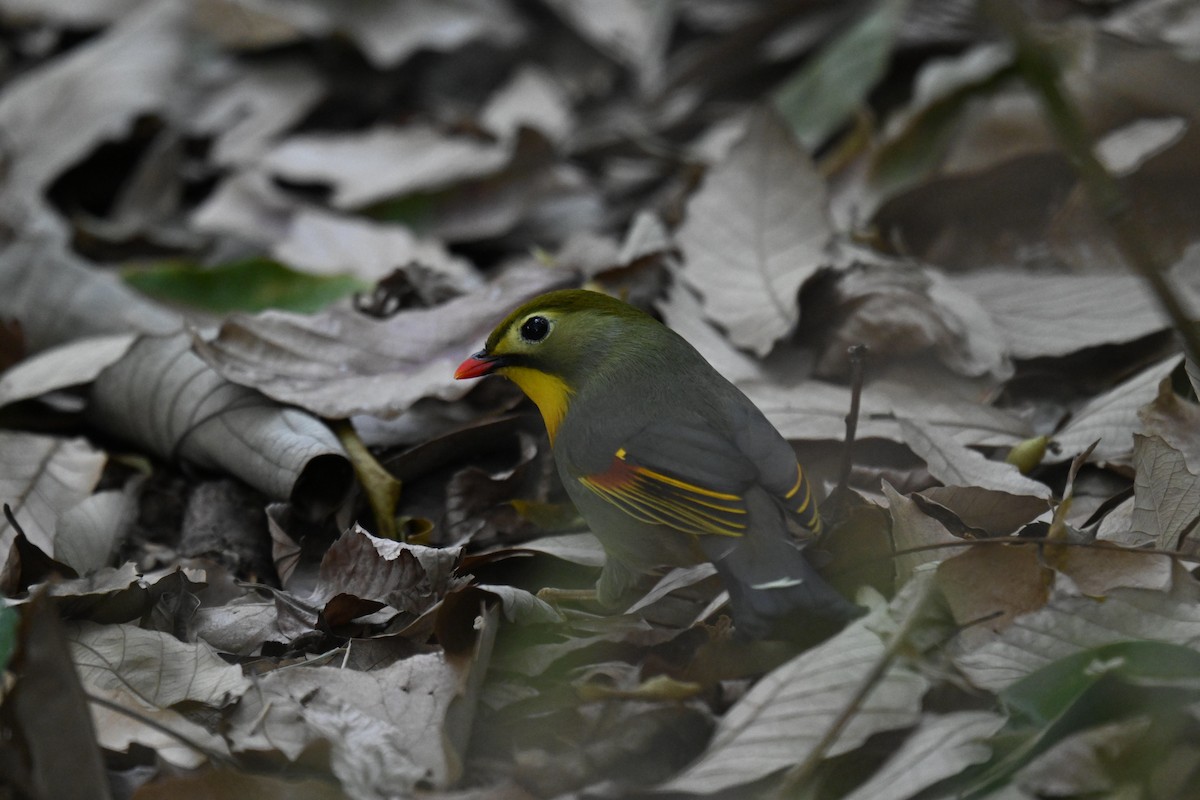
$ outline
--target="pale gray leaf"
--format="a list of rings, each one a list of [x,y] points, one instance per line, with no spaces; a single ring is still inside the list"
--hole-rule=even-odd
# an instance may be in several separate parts
[[[670,288],[666,297],[659,300],[656,304],[668,326],[684,337],[719,372],[730,381],[740,385],[750,381],[766,381],[767,377],[760,363],[735,347],[704,318],[700,302],[688,288],[676,282]],[[797,393],[798,401],[804,396]]]
[[[899,423],[904,442],[926,463],[931,476],[948,486],[977,486],[1016,495],[1048,498],[1053,494],[1047,485],[1023,476],[1014,465],[990,460],[927,423],[900,418]]]
[[[1177,550],[1182,536],[1195,527],[1200,514],[1200,477],[1190,471],[1184,455],[1158,436],[1145,436],[1135,433],[1133,460],[1135,472],[1135,492],[1131,523],[1132,532],[1153,538],[1157,549]]]
[[[456,769],[449,743],[443,733],[448,710],[465,683],[469,667],[448,661],[441,652],[417,655],[369,672],[329,667],[301,667],[271,672],[263,676],[232,716],[230,740],[235,751],[277,749],[294,758],[310,743],[325,738],[333,748],[334,771],[344,783],[364,789],[364,797],[407,795],[420,781],[444,787]]]
[[[136,338],[134,334],[114,334],[106,336],[87,337],[51,348],[18,363],[0,375],[0,406],[19,401],[36,398],[50,392],[90,382],[105,368],[122,357]]]
[[[228,664],[205,643],[187,644],[168,634],[125,624],[113,625],[79,622],[70,627],[69,637],[77,670],[86,686],[108,693],[128,692],[149,706],[163,708],[186,702],[194,702],[220,708],[241,696],[250,686],[240,667]]]
[[[187,3],[177,0],[151,3],[122,19],[102,34],[63,55],[15,76],[0,95],[0,122],[9,163],[4,191],[34,201],[49,183],[105,140],[121,138],[140,114],[162,111],[180,85],[180,71],[184,65]]]
[[[291,218],[286,235],[272,246],[271,253],[278,260],[299,271],[322,275],[347,274],[374,283],[413,261],[447,279],[447,287],[466,292],[482,284],[482,279],[468,260],[451,254],[440,241],[416,237],[407,227],[398,224],[380,223],[363,218],[340,215],[318,210],[302,209]]]
[[[220,652],[243,656],[248,656],[259,652],[265,643],[286,643],[287,639],[279,629],[277,605],[274,599],[244,602],[233,602],[218,606],[202,607],[196,610],[191,620],[191,632]]]
[[[978,272],[950,279],[951,283],[977,299],[991,317],[1011,355],[1020,359],[1067,355],[1089,347],[1129,342],[1165,328],[1169,322],[1142,278],[1128,275],[1039,275],[1010,271]],[[1194,298],[1200,297],[1200,270],[1174,272],[1179,289]]]
[[[362,132],[298,134],[287,139],[264,157],[264,168],[278,176],[294,182],[328,184],[333,190],[332,204],[339,209],[352,209],[385,199],[446,187],[454,183],[495,173],[507,164],[512,154],[510,143],[490,143],[462,136],[445,135],[429,125],[414,125],[406,128],[378,127]]]
[[[678,589],[693,585],[716,574],[716,567],[706,562],[688,567],[682,567],[673,569],[666,573],[647,594],[627,609],[625,613],[632,614],[651,605],[663,597]]]
[[[1133,530],[1132,518],[1135,501],[1135,497],[1129,497],[1107,514],[1100,523],[1096,530],[1096,540],[1107,541],[1129,548],[1136,548],[1153,546],[1155,538],[1144,534],[1139,534]]]
[[[1159,436],[1172,447],[1181,452],[1190,470],[1194,473],[1200,473],[1200,405],[1182,398],[1174,392],[1171,380],[1168,376],[1160,382],[1157,396],[1153,402],[1140,409],[1138,415],[1142,425],[1141,433],[1150,436]]]
[[[599,542],[591,532],[545,536],[522,543],[518,549],[543,553],[569,562],[591,567],[601,567],[605,564],[606,556]]]
[[[832,638],[768,673],[722,718],[705,755],[661,788],[668,791],[708,794],[752,782],[803,761],[884,656],[885,643],[873,628],[886,623],[886,609],[856,621]],[[920,717],[921,699],[928,685],[926,679],[902,664],[893,664],[872,689],[828,752],[829,756],[849,752],[875,733],[914,725]]]
[[[553,142],[561,142],[572,132],[575,122],[569,99],[560,85],[545,71],[535,66],[524,66],[517,70],[511,79],[492,95],[480,113],[480,122],[500,138],[513,137],[521,126],[535,128]]]
[[[89,496],[96,485],[106,462],[106,456],[81,438],[67,439],[18,432],[0,431],[0,502],[8,504],[31,543],[46,553],[53,553],[55,530],[61,515]],[[0,561],[7,560],[16,533],[6,519],[0,519]]]
[[[519,624],[554,624],[562,621],[563,617],[555,608],[528,591],[517,587],[498,584],[474,584],[473,587],[493,595],[500,600],[505,619],[509,622]]]
[[[75,0],[1,0],[0,7],[6,20],[23,22],[36,21],[74,28],[102,27],[120,20],[152,0],[92,0],[86,3],[80,3]]]
[[[225,750],[222,739],[169,707],[181,703],[198,703],[219,709],[243,694],[250,685],[239,667],[227,664],[206,643],[186,644],[167,634],[130,625],[101,625],[84,622],[69,627],[72,655],[84,689],[132,711],[132,716],[97,706],[92,709],[101,745],[111,750],[124,751],[134,742],[153,748],[162,757],[179,766],[196,767],[205,757],[173,738],[139,720],[146,717],[218,753]]]
[[[661,75],[665,54],[674,23],[675,4],[659,2],[655,0],[547,0],[546,4],[552,8],[585,39],[618,62],[632,69],[644,90],[653,87]]]
[[[923,717],[920,724],[870,779],[856,788],[845,800],[903,800],[915,796],[925,789],[942,780],[960,773],[969,766],[987,761],[993,750],[987,742],[1007,721],[1006,716],[989,711],[959,711],[942,715],[930,714]]]
[[[955,661],[974,685],[995,693],[1042,667],[1079,651],[1126,640],[1151,640],[1200,649],[1200,605],[1192,597],[1177,597],[1159,590],[1135,589],[1117,589],[1101,599],[1060,591],[1040,610],[1017,617],[995,640],[973,651],[958,655]]]
[[[136,444],[163,459],[181,458],[204,468],[226,470],[273,498],[289,498],[300,476],[309,468],[328,467],[329,484],[319,492],[339,495],[349,475],[336,478],[337,467],[316,461],[323,457],[344,458],[340,444],[322,422],[297,409],[283,407],[250,389],[228,382],[191,351],[192,337],[184,332],[173,336],[140,338],[120,361],[106,369],[93,385],[90,410],[93,419],[111,433]]]
[[[1070,460],[1087,449],[1095,441],[1100,440],[1091,456],[1091,460],[1128,462],[1133,452],[1133,434],[1139,427],[1138,411],[1155,398],[1159,384],[1178,364],[1178,357],[1171,357],[1139,372],[1107,392],[1092,399],[1076,412],[1071,419],[1053,438],[1059,445],[1058,452],[1047,452],[1045,461],[1055,463]]]
[[[52,554],[55,559],[70,566],[80,574],[85,574],[109,565],[122,537],[136,518],[138,507],[136,493],[122,490],[111,490],[93,494],[62,514],[58,520]]]
[[[893,382],[886,386],[873,384],[866,389],[862,398],[858,434],[860,438],[883,438],[895,441],[903,441],[897,415],[919,420],[941,429],[964,445],[1012,445],[1031,435],[1028,423],[1004,410],[965,401],[935,385],[918,381],[914,383]],[[850,407],[850,391],[847,387],[816,380],[785,382],[746,380],[738,385],[785,437],[794,440],[843,439],[845,434],[845,417]]]
[[[513,45],[524,34],[520,18],[506,0],[408,0],[398,3],[391,0],[357,0],[353,3],[330,4],[319,2],[314,5],[330,15],[334,27],[347,31],[375,66],[381,69],[394,67],[421,50],[450,52],[473,42],[485,42],[501,46]]]
[[[267,150],[276,138],[301,119],[321,99],[325,88],[315,65],[311,61],[298,58],[267,63],[237,62],[234,72],[205,98],[189,124],[189,130],[214,136],[210,157],[214,164],[224,167],[252,164]]]
[[[1188,119],[1178,116],[1168,116],[1160,118],[1136,120],[1125,126],[1110,132],[1095,144],[1096,155],[1110,172],[1119,176],[1132,174],[1149,158],[1178,142],[1188,127]]]
[[[345,418],[359,413],[395,418],[422,397],[456,400],[472,388],[472,383],[452,378],[456,365],[481,346],[493,326],[521,301],[562,284],[571,277],[538,267],[506,271],[499,279],[469,294],[436,307],[407,310],[381,321],[341,307],[311,316],[269,311],[255,316],[233,315],[222,327],[215,340],[198,344],[198,351],[228,379],[259,390],[281,402],[297,405],[326,417]]]
[[[19,320],[30,352],[36,352],[85,337],[134,332],[167,333],[181,329],[182,322],[179,316],[152,303],[125,286],[113,274],[97,270],[68,250],[65,242],[53,236],[20,237],[0,252],[0,317]]]
[[[734,344],[764,354],[793,329],[799,319],[798,290],[827,260],[826,249],[832,233],[827,213],[825,184],[810,160],[793,139],[791,133],[772,111],[761,110],[752,117],[745,133],[724,161],[711,170],[701,188],[688,203],[686,220],[676,237],[687,261],[681,273],[684,281],[702,295],[705,314],[727,331]]]
[[[940,562],[961,552],[960,548],[952,547],[907,553],[902,551],[938,544],[955,544],[963,540],[952,535],[942,523],[922,511],[913,500],[900,494],[885,480],[881,485],[888,502],[888,511],[892,521],[892,534],[895,550],[901,553],[895,557],[896,584],[903,585],[911,579],[915,571],[925,564]]]

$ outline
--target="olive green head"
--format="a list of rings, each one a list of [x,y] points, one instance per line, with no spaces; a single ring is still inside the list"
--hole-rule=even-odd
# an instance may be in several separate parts
[[[463,362],[455,373],[456,378],[470,378],[496,373],[512,379],[540,408],[552,438],[566,411],[570,397],[598,366],[617,352],[633,347],[653,347],[652,332],[663,327],[647,314],[621,301],[598,292],[572,289],[551,292],[532,299],[511,312],[490,334],[483,349]]]

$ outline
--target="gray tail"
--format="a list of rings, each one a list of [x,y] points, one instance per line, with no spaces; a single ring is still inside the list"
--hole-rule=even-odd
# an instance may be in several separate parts
[[[701,546],[716,567],[730,596],[736,633],[743,638],[762,638],[780,631],[783,623],[801,625],[806,621],[820,620],[823,624],[841,623],[860,615],[864,610],[847,600],[821,577],[786,531],[779,510],[764,496],[759,503],[750,503],[751,530],[742,538],[702,537]],[[753,508],[764,503],[770,507]]]

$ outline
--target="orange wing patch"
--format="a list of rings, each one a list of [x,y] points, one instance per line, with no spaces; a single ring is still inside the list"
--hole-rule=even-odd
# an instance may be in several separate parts
[[[706,535],[741,536],[747,528],[747,510],[741,497],[735,494],[714,491],[629,462],[625,448],[616,451],[609,470],[579,479],[583,485],[634,518],[650,524],[662,524],[689,534]]]

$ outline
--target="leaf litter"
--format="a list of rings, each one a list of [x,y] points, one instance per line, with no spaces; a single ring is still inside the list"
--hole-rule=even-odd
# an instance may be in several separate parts
[[[448,797],[742,796],[803,791],[815,797],[1092,796],[1153,784],[1159,798],[1187,798],[1197,779],[1199,446],[1195,362],[1090,201],[1007,43],[979,8],[929,16],[923,4],[883,1],[842,11],[744,2],[290,3],[9,2],[0,4],[7,51],[0,77],[0,319],[6,336],[0,386],[0,590],[3,735],[17,746],[4,773],[23,797],[69,797],[58,753],[97,796]],[[558,485],[541,424],[511,385],[455,383],[452,372],[512,306],[551,288],[585,284],[657,312],[751,398],[788,438],[823,495],[836,485],[850,395],[848,346],[869,346],[848,495],[828,501],[827,577],[871,612],[839,631],[802,627],[781,641],[740,641],[709,565],[648,576],[617,611],[538,592],[592,588],[604,554]],[[1113,172],[1176,298],[1197,315],[1194,12],[1184,3],[1137,0],[1082,12],[1027,8],[1104,166]],[[331,423],[357,431],[402,485],[394,523],[408,541],[385,540]],[[287,280],[289,307],[225,315],[196,294],[209,284],[244,302]],[[162,302],[138,293],[152,274]]]

